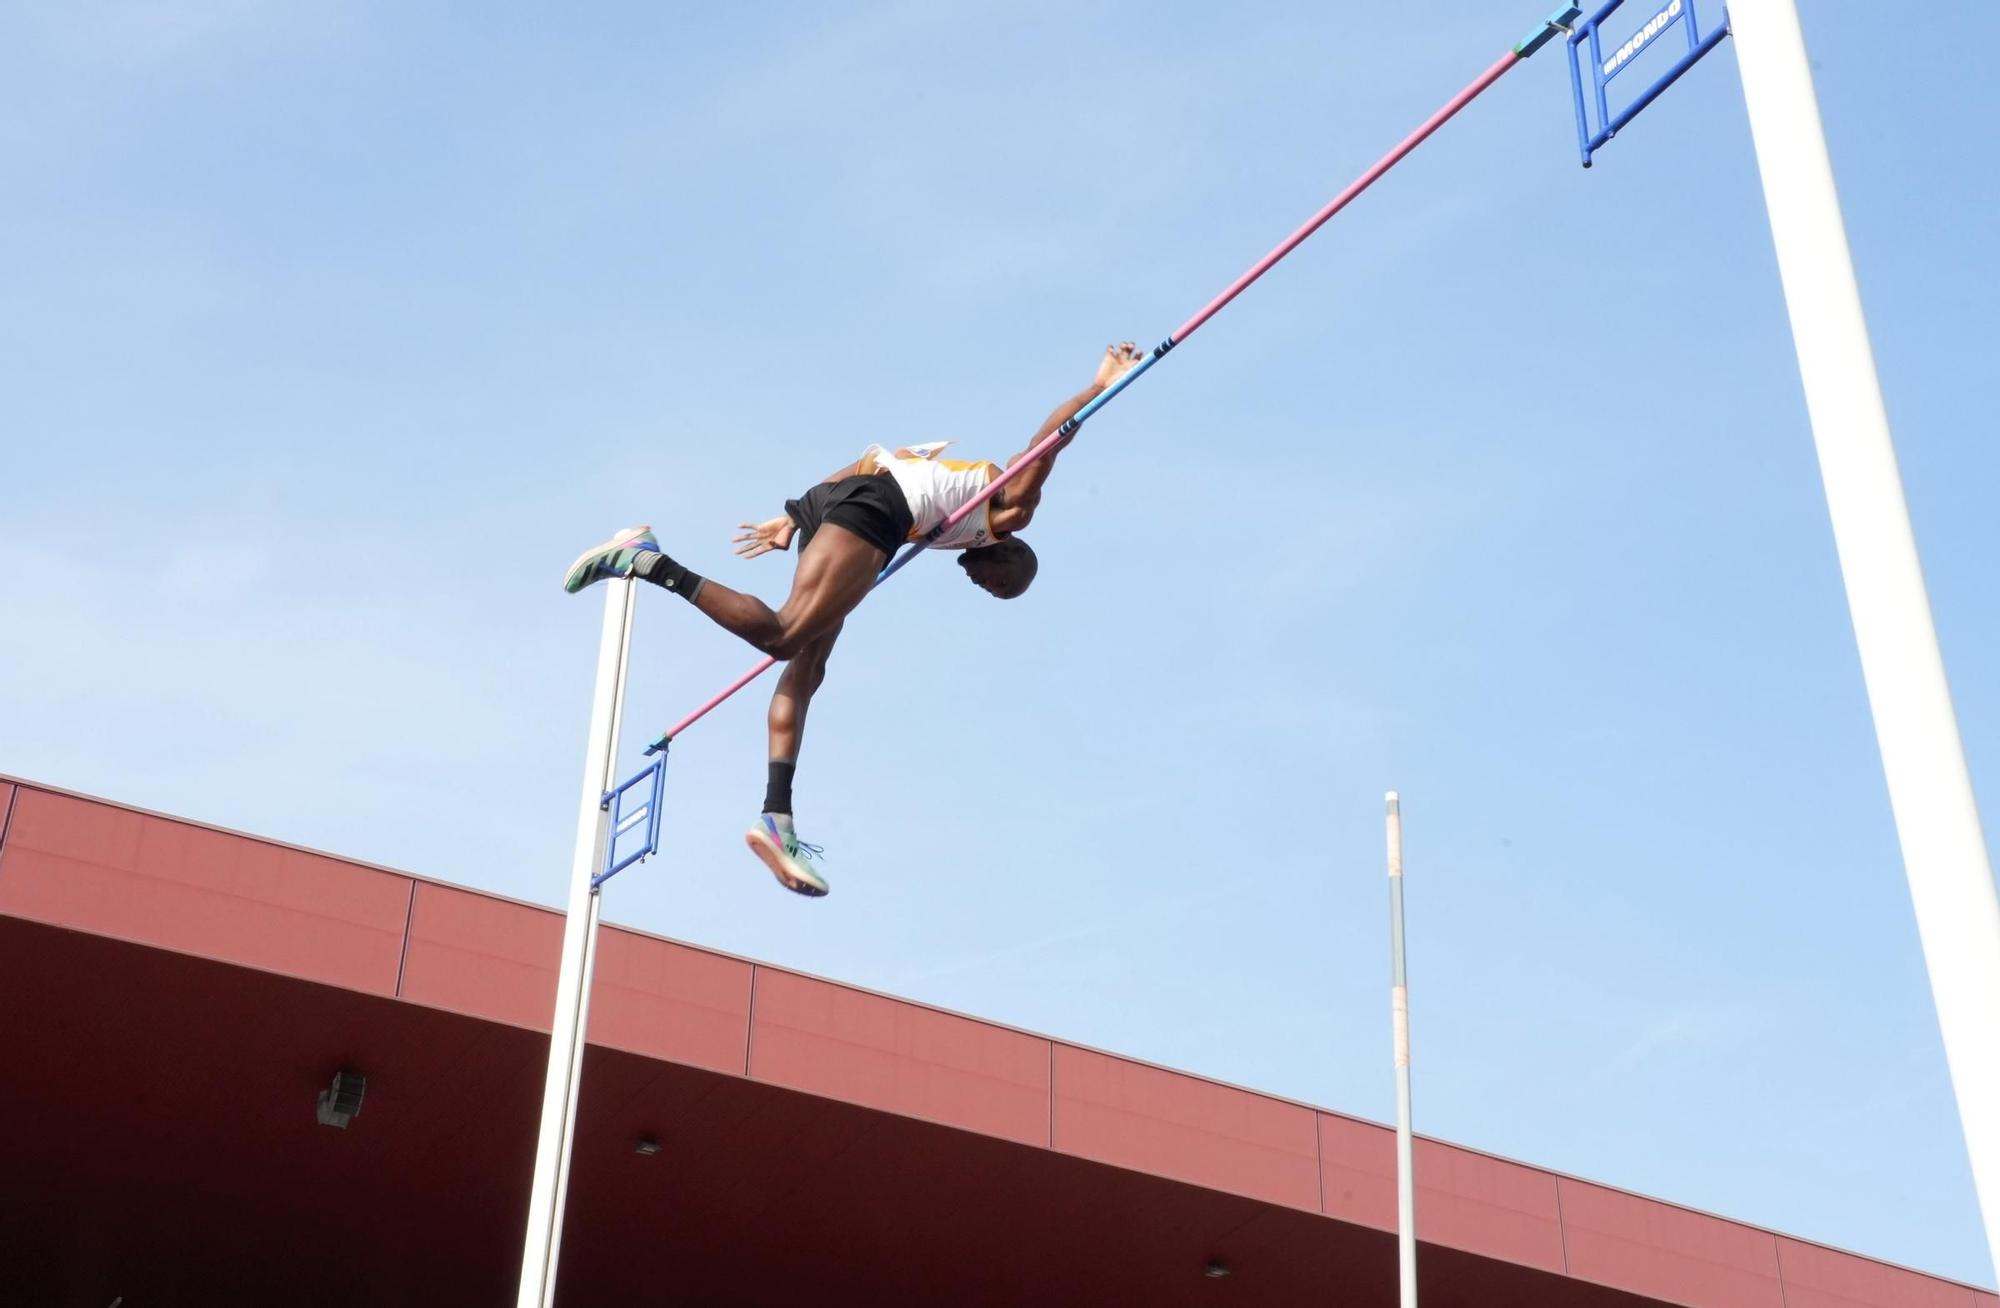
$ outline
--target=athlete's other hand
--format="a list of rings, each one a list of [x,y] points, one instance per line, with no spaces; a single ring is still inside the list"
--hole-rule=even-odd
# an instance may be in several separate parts
[[[1132,341],[1128,341],[1108,346],[1098,366],[1093,384],[1100,390],[1107,388],[1142,362],[1145,357]]]
[[[796,529],[796,524],[787,516],[781,516],[759,523],[741,523],[745,533],[733,538],[736,555],[745,558],[754,558],[772,551],[783,551],[788,549]]]

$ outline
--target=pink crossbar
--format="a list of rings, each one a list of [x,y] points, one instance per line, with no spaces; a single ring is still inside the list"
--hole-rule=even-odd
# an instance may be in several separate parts
[[[1437,112],[1280,244],[1173,333],[1171,340],[1178,345],[1350,203],[1522,59],[1511,50]]]
[[[778,661],[775,657],[767,656],[665,732],[659,740],[670,743],[685,730],[760,676]]]

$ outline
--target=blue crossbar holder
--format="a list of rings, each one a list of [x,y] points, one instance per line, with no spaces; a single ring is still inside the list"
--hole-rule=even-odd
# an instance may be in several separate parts
[[[1557,36],[1572,33],[1582,12],[1580,7],[1573,5],[1564,5],[1514,46],[1515,55],[1523,59],[1530,57]]]
[[[667,756],[663,751],[653,762],[603,796],[599,809],[609,810],[612,819],[606,842],[604,867],[592,879],[593,890],[626,868],[658,851]],[[643,786],[647,788],[635,807],[629,807],[631,793]],[[643,839],[635,842],[625,840],[635,832],[643,832]]]
[[[1688,70],[1730,35],[1726,8],[1722,22],[1706,36],[1701,35],[1694,0],[1670,0],[1627,39],[1606,51],[1599,27],[1623,6],[1624,0],[1611,0],[1573,29],[1568,38],[1575,112],[1583,167],[1590,168],[1593,155]],[[1678,24],[1685,34],[1686,52],[1650,86],[1614,115],[1609,108],[1609,83],[1629,68],[1646,49]],[[1586,43],[1591,67],[1592,94],[1587,97],[1583,66]]]

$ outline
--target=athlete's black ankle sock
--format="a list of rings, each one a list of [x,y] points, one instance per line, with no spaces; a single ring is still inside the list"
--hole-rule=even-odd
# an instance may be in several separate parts
[[[771,760],[769,764],[767,789],[762,812],[789,815],[793,810],[792,787],[796,765],[795,761]]]
[[[644,580],[678,594],[692,603],[705,579],[660,552],[644,551],[639,554],[634,566],[634,575]]]

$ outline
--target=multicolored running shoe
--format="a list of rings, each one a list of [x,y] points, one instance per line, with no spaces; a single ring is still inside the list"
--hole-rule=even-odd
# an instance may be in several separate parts
[[[649,525],[641,525],[617,532],[607,541],[586,551],[575,560],[565,576],[564,589],[570,593],[576,593],[597,581],[630,576],[639,555],[647,551],[659,552],[659,544]]]
[[[767,813],[746,834],[746,843],[786,889],[810,897],[822,897],[829,893],[830,888],[824,877],[805,860],[823,856],[823,848],[800,841],[794,832]]]

